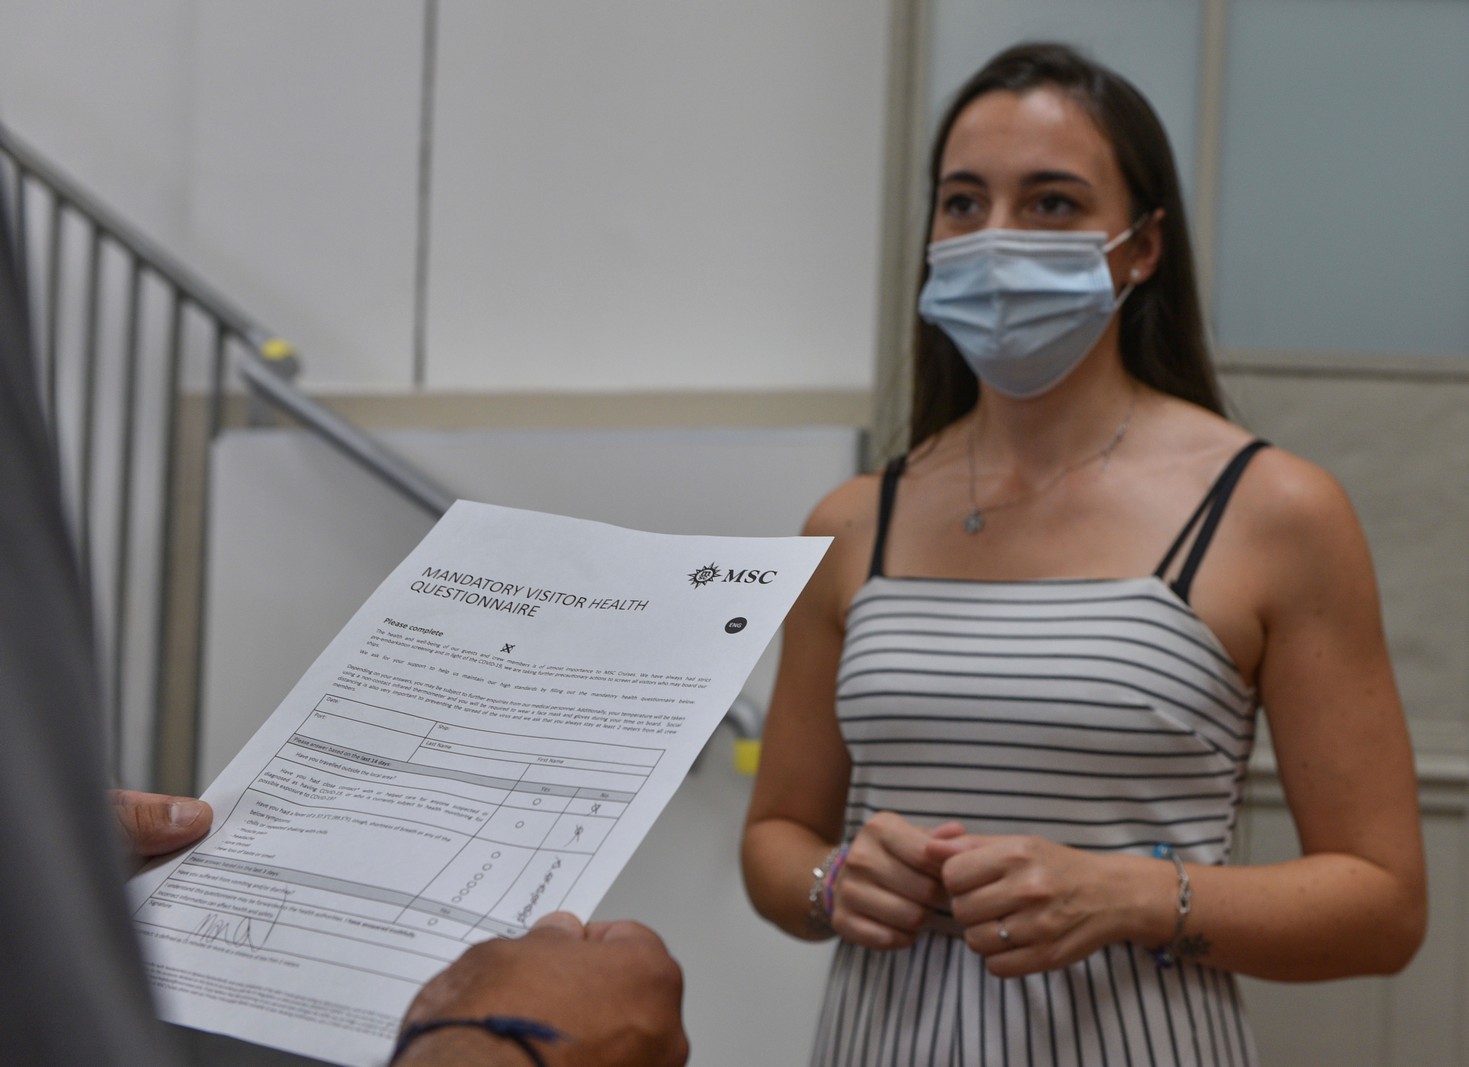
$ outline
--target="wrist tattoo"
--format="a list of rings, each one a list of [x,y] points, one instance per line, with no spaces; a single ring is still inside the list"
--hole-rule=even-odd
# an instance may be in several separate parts
[[[1174,955],[1180,959],[1197,960],[1207,956],[1212,949],[1212,942],[1203,934],[1198,932],[1183,935],[1178,941],[1173,951]]]

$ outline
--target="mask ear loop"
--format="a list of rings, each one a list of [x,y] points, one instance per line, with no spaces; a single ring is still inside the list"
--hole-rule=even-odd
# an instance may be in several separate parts
[[[1144,211],[1133,222],[1129,227],[1105,243],[1102,249],[1104,253],[1109,253],[1136,235],[1139,230],[1150,218],[1152,212]]]
[[[1150,218],[1151,212],[1145,211],[1125,230],[1104,244],[1102,249],[1104,256],[1135,236],[1139,230]],[[1138,268],[1132,268],[1128,282],[1114,300],[1113,311],[1118,310],[1140,282]]]

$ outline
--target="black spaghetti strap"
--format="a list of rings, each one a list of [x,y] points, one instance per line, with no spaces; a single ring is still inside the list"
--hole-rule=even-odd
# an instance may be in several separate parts
[[[1163,579],[1177,554],[1188,537],[1197,525],[1214,496],[1218,484],[1217,479],[1205,495],[1169,547],[1154,572],[1154,576]]]
[[[1196,527],[1198,532],[1177,576],[1169,585],[1183,602],[1188,603],[1193,580],[1221,520],[1226,506],[1244,470],[1255,454],[1270,444],[1262,439],[1255,439],[1238,451],[1212,485],[1165,554],[1154,574],[1163,579],[1175,557]]]
[[[900,455],[887,464],[882,477],[879,505],[872,558],[868,577],[878,577],[883,575],[886,537],[896,494],[897,484],[906,464],[906,455]]]

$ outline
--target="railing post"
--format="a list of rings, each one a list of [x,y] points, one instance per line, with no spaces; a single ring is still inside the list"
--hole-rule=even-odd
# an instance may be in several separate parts
[[[273,337],[259,345],[257,350],[268,369],[287,383],[294,383],[300,372],[301,364],[297,351],[291,343],[279,337]],[[251,389],[248,394],[247,409],[247,423],[252,429],[275,425],[278,407],[267,399],[259,390]]]

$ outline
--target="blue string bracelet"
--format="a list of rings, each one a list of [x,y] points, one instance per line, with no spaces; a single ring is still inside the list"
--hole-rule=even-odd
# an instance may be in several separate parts
[[[450,1027],[468,1027],[482,1030],[494,1036],[511,1041],[527,1055],[536,1067],[546,1067],[545,1061],[531,1041],[553,1043],[563,1039],[565,1035],[550,1026],[522,1018],[498,1016],[488,1016],[480,1018],[448,1018],[428,1020],[411,1024],[402,1031],[389,1061],[391,1067],[414,1040],[426,1033]]]

